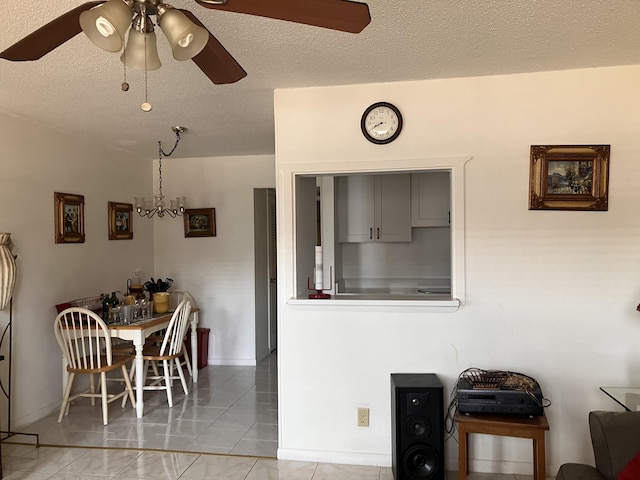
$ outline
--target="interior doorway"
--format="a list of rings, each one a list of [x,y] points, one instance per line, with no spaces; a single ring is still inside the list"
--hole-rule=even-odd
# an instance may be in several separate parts
[[[254,189],[254,247],[255,269],[255,340],[256,362],[258,362],[277,350],[277,258],[276,215],[276,197],[274,189]]]

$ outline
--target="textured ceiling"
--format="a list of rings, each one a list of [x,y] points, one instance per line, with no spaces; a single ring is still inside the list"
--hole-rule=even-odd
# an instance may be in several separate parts
[[[121,92],[124,70],[118,55],[99,50],[82,33],[36,62],[11,62],[0,59],[0,109],[103,144],[110,144],[148,158],[156,158],[158,139],[169,149],[173,142],[172,125],[185,125],[189,130],[174,156],[181,157],[274,154],[273,90],[277,88],[335,85],[474,76],[621,65],[640,64],[640,0],[368,0],[372,22],[361,34],[350,34],[298,24],[202,8],[191,0],[168,0],[175,7],[191,10],[249,73],[243,80],[231,85],[213,85],[192,61],[180,62],[173,60],[163,34],[158,30],[158,48],[163,67],[148,74],[148,100],[154,107],[148,114],[139,109],[144,97],[144,77],[139,71],[127,70],[128,92]],[[0,51],[60,15],[83,3],[76,0],[2,0]]]

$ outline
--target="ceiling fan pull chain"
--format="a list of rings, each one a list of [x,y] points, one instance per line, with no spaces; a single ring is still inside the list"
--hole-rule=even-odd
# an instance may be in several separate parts
[[[123,62],[122,60],[123,66],[123,82],[121,85],[121,90],[125,92],[129,90],[129,85],[127,81],[126,74],[127,65],[124,59],[126,59],[126,50],[127,49],[123,50]]]
[[[141,104],[141,109],[146,112],[152,111],[152,105],[148,101],[148,89],[147,72],[148,74],[147,65],[147,38],[145,34],[144,39],[144,47],[145,51],[144,58],[144,76],[145,102]]]

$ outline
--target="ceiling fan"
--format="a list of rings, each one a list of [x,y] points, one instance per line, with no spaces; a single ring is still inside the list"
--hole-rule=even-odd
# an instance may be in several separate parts
[[[160,0],[102,0],[87,2],[65,13],[24,38],[0,53],[0,58],[12,61],[31,61],[39,59],[83,31],[91,41],[106,51],[115,52],[123,51],[121,59],[128,67],[151,70],[161,67],[155,44],[154,24],[150,16],[156,16],[156,22],[167,38],[171,46],[173,55],[177,60],[192,60],[214,84],[225,84],[237,82],[248,75],[224,47],[189,10],[176,9]],[[202,7],[282,20],[353,33],[361,32],[371,21],[368,5],[357,1],[342,0],[194,0]],[[127,30],[129,34],[125,41]]]

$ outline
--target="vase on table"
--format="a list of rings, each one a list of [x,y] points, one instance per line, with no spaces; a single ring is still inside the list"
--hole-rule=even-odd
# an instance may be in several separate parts
[[[17,267],[15,258],[12,252],[12,245],[10,233],[0,233],[0,310],[4,310],[9,303],[12,296],[15,284]]]
[[[157,292],[153,294],[153,308],[154,312],[158,314],[162,314],[168,312],[169,308],[169,298],[170,294],[167,292]]]

